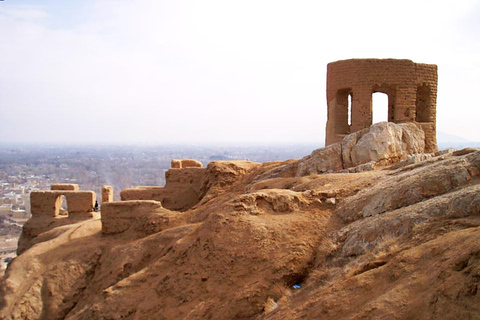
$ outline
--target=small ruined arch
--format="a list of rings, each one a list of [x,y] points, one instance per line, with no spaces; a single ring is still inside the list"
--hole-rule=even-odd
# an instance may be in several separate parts
[[[58,194],[55,201],[55,217],[63,217],[68,216],[68,204],[66,195]]]

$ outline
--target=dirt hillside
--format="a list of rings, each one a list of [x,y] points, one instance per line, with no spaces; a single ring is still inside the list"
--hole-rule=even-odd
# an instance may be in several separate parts
[[[402,157],[396,152],[395,165],[385,158],[351,168],[341,164],[336,172],[314,172],[322,159],[321,152],[300,160],[264,163],[218,161],[210,164],[202,188],[202,197],[196,205],[183,212],[170,211],[153,201],[127,202],[140,218],[108,233],[103,231],[100,217],[79,221],[63,222],[36,237],[9,266],[1,285],[1,318],[8,319],[480,319],[480,149],[464,149]],[[141,211],[154,210],[148,216]]]

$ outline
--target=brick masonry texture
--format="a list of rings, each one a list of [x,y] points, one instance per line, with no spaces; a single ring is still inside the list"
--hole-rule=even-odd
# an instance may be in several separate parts
[[[326,129],[326,145],[341,141],[345,135],[369,127],[372,123],[372,93],[381,92],[388,95],[388,121],[397,123],[412,122],[417,123],[425,133],[426,152],[433,152],[437,150],[436,139],[436,108],[437,86],[437,65],[416,63],[410,60],[398,59],[351,59],[329,63],[327,67],[327,91],[328,117]],[[349,119],[349,107],[351,112],[351,118]]]

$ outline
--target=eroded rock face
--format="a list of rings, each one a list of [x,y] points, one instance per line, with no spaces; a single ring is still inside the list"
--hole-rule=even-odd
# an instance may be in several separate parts
[[[298,162],[297,167],[296,176],[302,176],[310,174],[314,174],[328,172],[332,172],[341,171],[344,167],[342,156],[342,144],[336,143],[331,145],[324,148],[313,151],[311,155],[304,158]]]
[[[452,157],[442,161],[434,162],[429,166],[427,171],[424,167],[413,168],[409,171],[400,171],[401,174],[392,173],[391,177],[377,184],[371,188],[362,191],[346,200],[341,204],[336,212],[338,215],[347,221],[352,221],[362,217],[372,216],[403,207],[419,202],[423,200],[446,193],[467,183],[473,178],[480,174],[480,151],[476,151],[462,156]],[[417,178],[420,171],[422,175],[421,179]]]
[[[201,203],[205,203],[218,196],[227,190],[231,188],[234,183],[242,179],[247,174],[262,166],[258,163],[249,161],[213,161],[208,164],[207,169],[201,190],[202,198]]]

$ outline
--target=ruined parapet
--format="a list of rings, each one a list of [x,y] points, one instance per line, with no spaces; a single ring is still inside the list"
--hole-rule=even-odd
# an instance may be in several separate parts
[[[98,213],[92,212],[96,198],[96,194],[92,191],[82,191],[71,190],[73,186],[78,189],[77,185],[51,185],[52,190],[40,191],[42,190],[35,190],[30,192],[31,211],[32,217],[24,224],[20,238],[18,243],[17,254],[20,254],[39,241],[39,236],[55,228],[68,224],[76,223],[81,220],[90,219],[93,217],[98,217]],[[66,210],[62,209],[62,204],[64,199],[67,207]],[[45,242],[48,236],[42,238]],[[69,214],[67,216],[62,213]]]
[[[164,207],[170,210],[181,211],[188,210],[200,201],[201,189],[204,176],[206,170],[199,161],[190,159],[185,160],[172,160],[172,168],[165,173],[166,184],[165,187],[145,186],[141,186],[129,189],[122,190],[120,194],[122,201],[139,200],[152,200],[161,202]]]
[[[112,186],[110,186],[104,185],[106,186],[102,186],[102,205],[106,203],[114,201],[113,200],[114,190]]]
[[[92,216],[93,209],[96,199],[96,194],[92,191],[77,191],[75,192],[71,192],[65,195],[67,200],[69,217],[75,218],[84,215],[88,217]]]
[[[51,190],[63,190],[78,191],[79,189],[79,188],[78,184],[52,184],[51,186]]]
[[[346,135],[368,127],[372,125],[372,93],[381,92],[388,95],[388,121],[396,123],[412,122],[417,124],[425,133],[425,144],[426,152],[433,152],[437,151],[436,138],[436,108],[437,86],[437,66],[432,64],[425,64],[415,63],[410,60],[384,59],[351,59],[329,63],[327,67],[327,91],[328,117],[326,131],[326,145],[341,141]]]
[[[95,193],[92,191],[54,190],[46,191],[35,190],[30,193],[31,211],[32,217],[41,216],[54,218],[59,216],[60,210],[62,203],[62,196],[65,196],[68,208],[69,217],[91,217],[96,197]]]
[[[171,162],[171,168],[178,169],[182,167],[182,165],[181,160],[173,159]]]
[[[204,166],[203,165],[200,161],[192,159],[184,159],[180,160],[174,159],[171,162],[171,167],[172,169],[189,168],[201,168]]]
[[[30,194],[31,211],[32,217],[40,216],[53,217],[57,216],[60,210],[61,202],[58,204],[57,196],[57,192],[53,191],[45,191],[33,190]]]

